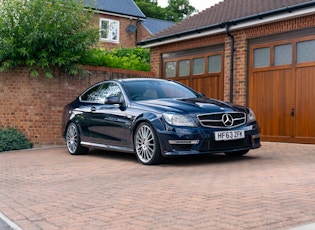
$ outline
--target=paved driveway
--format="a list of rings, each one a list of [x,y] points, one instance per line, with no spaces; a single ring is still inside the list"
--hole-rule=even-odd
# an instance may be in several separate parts
[[[168,160],[165,164],[158,166],[144,166],[138,163],[135,156],[130,154],[96,151],[84,156],[70,156],[64,147],[0,153],[0,212],[6,217],[23,229],[140,229],[221,229],[290,229],[294,227],[315,223],[315,145],[307,145],[276,143],[264,143],[261,149],[251,151],[241,159],[230,159],[222,155],[178,158]]]

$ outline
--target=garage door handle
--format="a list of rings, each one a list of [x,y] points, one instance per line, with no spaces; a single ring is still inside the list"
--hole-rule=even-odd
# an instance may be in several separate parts
[[[295,116],[295,110],[296,109],[292,108],[290,114],[291,116]]]

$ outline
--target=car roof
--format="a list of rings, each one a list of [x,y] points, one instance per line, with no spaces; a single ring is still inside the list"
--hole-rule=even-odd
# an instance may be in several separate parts
[[[129,82],[144,81],[165,81],[167,80],[156,78],[126,78],[124,79],[117,79],[117,81],[124,82]]]

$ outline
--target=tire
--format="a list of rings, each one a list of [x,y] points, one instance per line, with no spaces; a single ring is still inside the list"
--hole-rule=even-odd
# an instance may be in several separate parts
[[[80,138],[80,134],[77,125],[73,123],[70,123],[67,128],[66,135],[66,142],[67,148],[70,154],[73,155],[80,155],[85,154],[87,153],[89,149],[85,147],[81,146],[80,142],[81,142]]]
[[[226,152],[225,155],[229,157],[241,157],[249,152],[249,150],[243,150],[239,151],[231,152]]]
[[[163,159],[164,159],[161,153],[161,150],[159,145],[159,141],[155,131],[149,123],[145,122],[142,122],[137,128],[134,137],[134,146],[137,158],[139,162],[145,165],[154,165],[162,163]]]

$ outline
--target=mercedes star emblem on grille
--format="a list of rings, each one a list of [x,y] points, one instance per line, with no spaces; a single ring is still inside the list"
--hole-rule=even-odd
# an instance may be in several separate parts
[[[225,113],[224,115],[223,113],[222,120],[223,124],[227,127],[228,127],[232,126],[234,121],[232,115]]]

